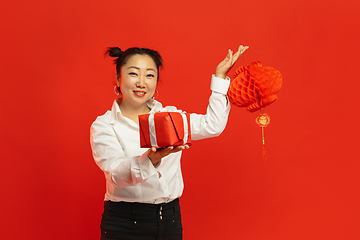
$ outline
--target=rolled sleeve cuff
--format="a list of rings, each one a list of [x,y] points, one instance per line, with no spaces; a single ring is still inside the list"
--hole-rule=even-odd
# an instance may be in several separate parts
[[[212,91],[226,95],[230,84],[230,79],[231,78],[227,77],[224,79],[216,77],[214,76],[216,75],[212,75],[211,85],[210,88]]]
[[[138,159],[139,166],[140,170],[141,177],[144,179],[147,179],[153,175],[157,174],[157,172],[147,155],[148,154],[142,154]]]

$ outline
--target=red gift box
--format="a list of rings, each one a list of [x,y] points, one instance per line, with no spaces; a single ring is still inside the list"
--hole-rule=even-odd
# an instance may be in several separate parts
[[[188,113],[172,112],[158,112],[149,114],[139,115],[140,141],[140,148],[149,148],[153,146],[159,148],[170,146],[178,146],[186,144],[191,146],[191,137],[190,116]]]

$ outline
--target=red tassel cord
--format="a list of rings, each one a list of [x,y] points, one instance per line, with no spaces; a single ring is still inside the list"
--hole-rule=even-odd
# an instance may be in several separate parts
[[[264,127],[260,127],[262,128],[262,151],[263,159],[265,162],[266,164],[268,157],[269,157],[265,147],[265,140],[264,131]]]

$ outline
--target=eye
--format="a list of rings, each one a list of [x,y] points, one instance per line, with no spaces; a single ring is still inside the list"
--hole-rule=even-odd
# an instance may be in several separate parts
[[[147,77],[150,78],[154,78],[156,76],[153,74],[148,74]]]
[[[133,72],[130,72],[129,75],[133,76],[137,76],[137,73]]]

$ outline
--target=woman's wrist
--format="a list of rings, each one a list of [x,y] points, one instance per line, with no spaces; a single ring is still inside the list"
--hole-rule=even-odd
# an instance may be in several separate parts
[[[148,157],[154,167],[158,167],[156,166],[160,165],[161,161],[161,159],[159,160],[155,160],[150,157],[148,153]]]
[[[226,74],[215,73],[215,77],[219,78],[226,79]]]
[[[161,162],[161,158],[160,160],[154,163],[152,163],[155,168],[159,166]]]

